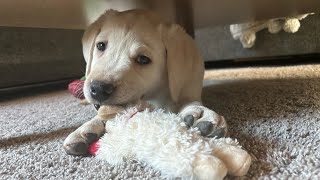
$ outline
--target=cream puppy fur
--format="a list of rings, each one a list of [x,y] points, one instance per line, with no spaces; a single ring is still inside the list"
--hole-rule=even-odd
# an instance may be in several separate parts
[[[146,10],[131,10],[122,12],[118,12],[113,10],[108,10],[93,23],[85,32],[82,40],[83,46],[83,53],[87,64],[86,69],[86,80],[84,86],[84,94],[86,98],[90,103],[101,106],[106,105],[126,105],[133,104],[140,100],[146,101],[152,104],[156,107],[165,109],[169,111],[179,113],[189,126],[198,127],[202,135],[207,137],[220,136],[224,136],[227,131],[226,124],[224,118],[218,115],[213,111],[203,106],[201,102],[202,83],[204,72],[203,60],[192,38],[178,25],[167,22],[153,13]],[[105,133],[104,126],[105,120],[98,116],[96,116],[68,136],[64,143],[64,148],[68,154],[77,155],[82,155],[87,153],[88,145]]]

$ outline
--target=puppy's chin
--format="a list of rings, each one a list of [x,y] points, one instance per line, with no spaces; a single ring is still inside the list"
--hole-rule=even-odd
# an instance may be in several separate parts
[[[141,100],[139,98],[138,100],[126,101],[128,102],[120,103],[114,103],[106,101],[107,102],[98,103],[87,101],[92,104],[93,104],[93,105],[96,110],[97,111],[98,111],[100,107],[106,105],[110,105],[108,106],[113,105],[127,107],[131,105],[139,104],[137,103]]]
[[[100,105],[113,105],[124,106],[132,104],[135,104],[139,102],[140,98],[136,98],[122,99],[111,98],[101,103]]]

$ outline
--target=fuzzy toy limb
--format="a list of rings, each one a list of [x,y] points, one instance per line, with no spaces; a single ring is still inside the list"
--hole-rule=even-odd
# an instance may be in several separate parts
[[[113,118],[116,114],[121,112],[125,110],[126,108],[122,106],[110,105],[103,105],[105,106],[101,106],[98,111],[98,116],[102,119],[108,120]],[[148,109],[152,110],[153,108],[150,104],[144,101],[140,101],[136,103],[136,105],[131,109],[135,112],[134,113],[142,111],[148,108]]]
[[[193,172],[197,178],[197,179],[206,180],[213,179],[213,176],[215,180],[222,180],[227,174],[227,168],[224,163],[224,162],[219,159],[216,157],[209,155],[200,155],[195,158],[193,166],[194,166]]]
[[[101,106],[98,111],[98,116],[102,119],[106,120],[106,121],[111,119],[118,113],[124,110],[125,109],[121,106]]]
[[[254,44],[256,39],[256,33],[262,30],[267,28],[269,32],[273,34],[278,33],[282,29],[286,32],[290,33],[294,33],[298,31],[300,27],[300,21],[308,16],[313,14],[315,13],[308,13],[310,14],[305,14],[289,17],[281,18],[277,18],[264,21],[257,21],[246,23],[238,24],[234,24],[230,25],[230,31],[233,37],[233,39],[237,40],[239,39],[242,44],[244,48],[249,48],[253,47]]]
[[[251,163],[251,157],[248,153],[248,152],[243,149],[238,145],[237,141],[235,141],[230,138],[222,138],[220,139],[213,139],[210,141],[211,145],[213,148],[213,155],[217,157],[223,161],[226,166],[228,170],[228,174],[235,176],[241,176],[245,175],[248,171],[250,167]]]

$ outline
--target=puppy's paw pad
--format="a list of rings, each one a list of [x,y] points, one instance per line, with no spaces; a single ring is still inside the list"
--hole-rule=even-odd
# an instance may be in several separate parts
[[[226,137],[227,135],[227,126],[225,120],[223,116],[219,116],[221,117],[219,118],[214,121],[201,121],[201,119],[199,119],[197,124],[194,125],[194,127],[197,127],[201,133],[202,136],[210,137],[214,137],[219,138]]]
[[[202,136],[206,136],[210,134],[211,132],[212,134],[213,128],[213,124],[211,122],[207,121],[201,121],[203,122],[199,122],[196,126],[199,130],[200,131]]]
[[[195,119],[193,115],[188,115],[184,117],[183,120],[187,126],[188,128],[189,126],[189,128],[193,126],[194,122],[194,118]]]
[[[202,136],[211,137],[218,137],[218,138],[227,136],[227,125],[225,120],[223,116],[218,115],[216,112],[212,111],[212,110],[200,105],[190,105],[183,109],[180,113],[180,115],[183,119],[183,120],[187,127],[194,127],[198,128],[201,133]]]

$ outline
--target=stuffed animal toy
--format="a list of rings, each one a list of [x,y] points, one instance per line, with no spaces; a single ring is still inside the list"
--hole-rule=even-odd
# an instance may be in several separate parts
[[[286,32],[290,33],[294,33],[298,31],[300,27],[300,23],[301,22],[299,21],[314,13],[309,13],[311,14],[304,14],[290,17],[282,18],[278,18],[262,21],[256,21],[247,23],[230,25],[230,30],[232,35],[235,40],[239,39],[242,44],[244,48],[249,48],[253,47],[254,44],[256,39],[256,33],[266,28],[267,28],[269,32],[273,34],[277,33],[282,29]]]
[[[75,97],[79,99],[84,100],[85,98],[83,93],[83,89],[85,78],[85,76],[81,77],[83,78],[74,81],[68,84],[68,89],[71,94]]]
[[[145,163],[161,173],[164,178],[201,179],[223,179],[227,174],[235,176],[242,176],[246,174],[251,164],[251,156],[243,149],[239,145],[237,141],[230,138],[222,138],[218,139],[212,138],[206,138],[201,135],[197,128],[188,128],[181,118],[176,114],[166,112],[160,109],[156,110],[147,109],[142,111],[138,108],[132,107],[116,115],[114,115],[123,109],[115,107],[111,108],[107,107],[105,112],[101,113],[104,110],[98,109],[104,118],[111,118],[105,123],[106,133],[98,142],[92,144],[90,148],[90,153],[94,155],[99,159],[104,160],[113,165],[118,165],[122,163],[126,160],[136,160]]]

